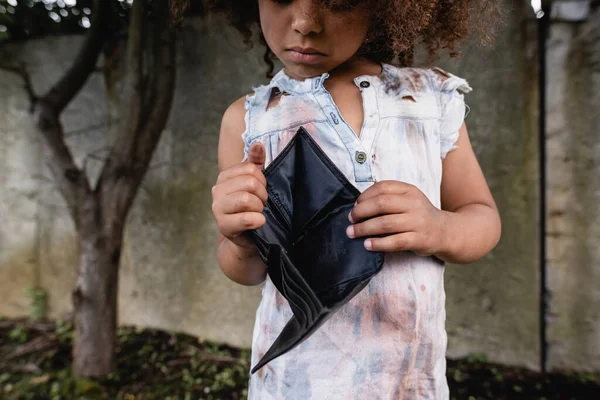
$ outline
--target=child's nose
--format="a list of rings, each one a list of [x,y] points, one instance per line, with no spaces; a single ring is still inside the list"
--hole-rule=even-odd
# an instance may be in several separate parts
[[[297,7],[294,13],[294,16],[292,24],[292,28],[304,36],[320,33],[323,29],[321,21],[320,12],[314,1],[310,0],[306,1],[300,1],[296,3]]]

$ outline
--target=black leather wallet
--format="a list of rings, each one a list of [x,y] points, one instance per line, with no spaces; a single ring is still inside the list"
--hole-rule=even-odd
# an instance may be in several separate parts
[[[287,300],[294,314],[270,348],[251,372],[254,373],[270,361],[292,349],[310,336],[342,306],[363,289],[374,275],[381,270],[384,260],[384,253],[367,251],[363,246],[364,239],[349,239],[345,231],[349,224],[348,216],[360,194],[359,190],[352,185],[314,141],[302,126],[289,143],[264,172],[267,182],[268,201],[263,212],[267,223],[259,229],[248,232],[256,244],[261,258],[274,285]]]

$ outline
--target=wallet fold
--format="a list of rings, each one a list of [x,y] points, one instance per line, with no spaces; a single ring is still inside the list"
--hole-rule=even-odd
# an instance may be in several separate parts
[[[254,373],[270,361],[288,352],[308,338],[340,308],[349,301],[367,285],[371,278],[382,269],[384,258],[383,253],[369,251],[364,248],[363,239],[349,239],[345,230],[350,224],[348,217],[360,193],[326,155],[304,128],[300,127],[295,136],[264,172],[267,182],[268,201],[263,210],[266,220],[265,226],[248,233],[256,245],[261,259],[265,263],[270,279],[289,304],[293,315],[269,349],[251,372]]]

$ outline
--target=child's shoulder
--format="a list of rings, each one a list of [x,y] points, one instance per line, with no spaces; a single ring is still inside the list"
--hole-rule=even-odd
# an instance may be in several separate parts
[[[270,90],[271,86],[271,83],[263,85],[261,85],[253,88],[252,92],[246,95],[242,96],[229,105],[225,112],[223,116],[223,120],[244,120],[245,115],[247,110],[249,106],[256,102],[257,97],[260,97]]]
[[[397,88],[403,87],[417,94],[421,94],[447,92],[457,91],[461,93],[469,93],[472,89],[465,79],[451,73],[439,67],[435,66],[422,68],[412,67],[398,67],[386,64],[385,69],[384,80],[387,80],[388,87]]]
[[[226,110],[223,115],[221,123],[221,135],[230,138],[237,138],[245,129],[245,119],[246,109],[245,111],[246,96],[243,96],[232,103]]]

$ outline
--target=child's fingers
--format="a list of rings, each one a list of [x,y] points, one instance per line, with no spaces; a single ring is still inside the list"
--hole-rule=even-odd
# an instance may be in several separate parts
[[[265,187],[267,183],[266,179],[259,166],[255,164],[247,162],[236,164],[220,172],[216,183],[217,185],[227,180],[243,175],[250,175],[254,177],[260,181]]]
[[[364,191],[357,199],[357,203],[360,203],[369,199],[375,197],[382,195],[392,194],[401,195],[408,194],[415,186],[408,184],[404,182],[396,181],[382,181],[376,183]]]
[[[394,234],[403,232],[407,232],[412,230],[410,218],[405,214],[392,214],[369,219],[361,223],[350,225],[347,229],[347,234],[349,238],[367,237],[390,234]]]
[[[264,204],[260,198],[253,194],[246,192],[239,191],[231,194],[225,197],[220,201],[214,203],[214,208],[216,212],[223,214],[236,214],[244,212],[257,212],[262,213],[264,208]]]
[[[220,232],[226,237],[230,238],[239,236],[242,233],[246,231],[260,228],[266,223],[266,219],[263,214],[255,212],[243,212],[245,213],[232,214],[224,216],[221,220],[218,225]]]
[[[414,250],[417,243],[417,235],[412,232],[406,232],[379,238],[370,238],[364,241],[364,245],[367,250],[374,251],[389,252]]]
[[[350,222],[359,222],[366,219],[381,215],[404,213],[410,211],[410,199],[397,194],[384,194],[369,198],[357,204],[350,212],[349,217]]]
[[[252,145],[249,150],[248,157],[248,162],[258,166],[261,171],[263,171],[266,158],[266,152],[264,147],[262,143],[257,142]]]
[[[213,187],[212,193],[214,202],[219,202],[225,197],[237,192],[247,192],[256,196],[261,200],[264,205],[267,201],[268,197],[265,184],[253,175],[241,175],[225,181]]]

